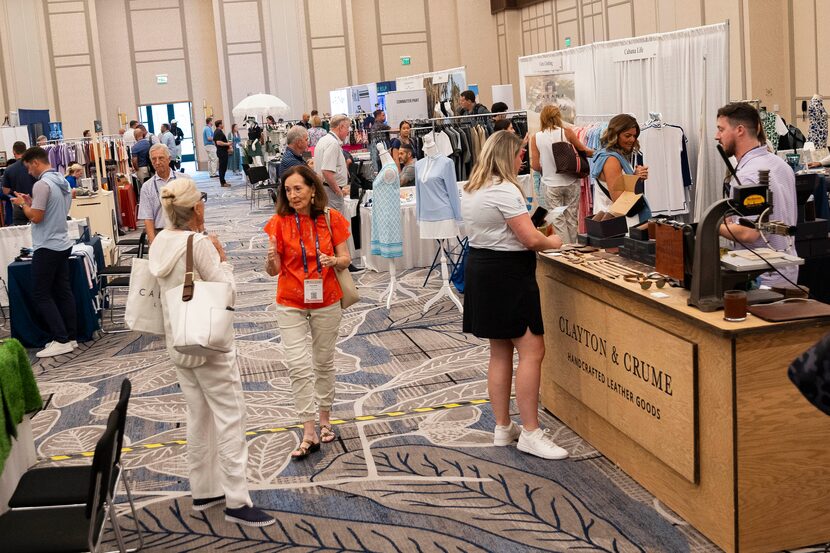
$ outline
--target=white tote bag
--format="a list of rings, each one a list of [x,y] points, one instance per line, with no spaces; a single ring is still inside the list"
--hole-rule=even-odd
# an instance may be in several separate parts
[[[202,356],[210,356],[232,351],[234,342],[233,319],[233,291],[230,284],[221,282],[193,281],[193,233],[187,240],[185,283],[166,292],[166,299],[174,349],[183,354]]]
[[[161,292],[158,280],[149,270],[149,260],[137,258],[133,260],[130,275],[130,284],[125,312],[125,324],[131,330],[147,334],[158,335],[164,335],[165,331],[161,301]]]

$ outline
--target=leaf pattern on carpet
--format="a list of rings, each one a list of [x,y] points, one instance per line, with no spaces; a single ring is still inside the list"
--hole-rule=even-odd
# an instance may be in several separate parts
[[[96,392],[97,388],[89,384],[76,382],[46,382],[39,386],[42,395],[51,395],[51,405],[60,408],[66,407],[74,403],[85,399]]]
[[[290,453],[300,444],[298,434],[294,432],[281,432],[274,434],[268,434],[257,436],[248,441],[248,456],[247,475],[249,483],[256,485],[275,484],[287,465],[291,462]]]
[[[139,517],[145,537],[146,551],[191,552],[237,551],[254,552],[296,551],[303,552],[333,552],[441,551],[449,553],[472,553],[488,551],[463,539],[434,532],[429,529],[411,528],[380,523],[362,522],[358,525],[347,519],[314,516],[278,511],[269,511],[277,520],[277,524],[263,528],[249,528],[226,522],[217,508],[199,513],[191,511],[189,499],[184,498],[155,504],[142,510]],[[137,540],[131,535],[126,545],[134,546]],[[130,519],[125,526],[133,524]]]
[[[389,508],[404,512],[415,512],[425,517],[448,517],[477,531],[489,533],[514,541],[517,545],[526,545],[545,550],[579,549],[612,553],[645,553],[645,549],[633,542],[615,526],[587,507],[580,498],[559,482],[454,451],[410,444],[405,450],[394,448],[378,448],[373,453],[380,477],[377,481],[347,482],[338,487],[355,495],[367,497]],[[351,461],[352,453],[340,457],[323,471],[315,475],[315,479],[326,480],[329,472],[342,472],[342,464]],[[483,482],[454,481],[450,478],[487,479]],[[522,486],[510,485],[520,479]],[[395,480],[404,476],[412,479]]]
[[[33,437],[36,441],[48,434],[54,426],[56,422],[60,419],[61,411],[56,409],[45,409],[35,414],[31,420],[32,430]]]

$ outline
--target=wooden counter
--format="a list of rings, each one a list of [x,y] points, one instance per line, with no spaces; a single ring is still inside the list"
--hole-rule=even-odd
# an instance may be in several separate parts
[[[686,305],[687,291],[675,288],[641,290],[640,284],[612,280],[579,265],[542,254],[536,271],[541,292],[547,351],[542,369],[542,402],[545,407],[706,536],[728,552],[771,552],[830,541],[830,419],[806,401],[787,378],[787,365],[830,330],[830,319],[771,324],[750,315],[745,323],[724,322],[722,312],[705,313]],[[653,293],[664,293],[669,297],[655,298]]]

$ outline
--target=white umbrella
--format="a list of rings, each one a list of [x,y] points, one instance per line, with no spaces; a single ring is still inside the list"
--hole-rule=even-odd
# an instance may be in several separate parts
[[[275,96],[266,94],[254,94],[247,97],[236,105],[233,109],[232,113],[235,119],[240,120],[250,117],[263,118],[270,115],[276,118],[284,117],[288,115],[290,110],[289,106],[279,98]]]

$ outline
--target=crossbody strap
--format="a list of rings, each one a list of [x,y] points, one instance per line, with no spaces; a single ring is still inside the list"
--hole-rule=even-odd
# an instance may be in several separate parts
[[[185,279],[182,294],[182,302],[189,302],[193,297],[194,288],[193,255],[193,243],[195,234],[191,233],[187,240],[186,255],[186,264]]]

